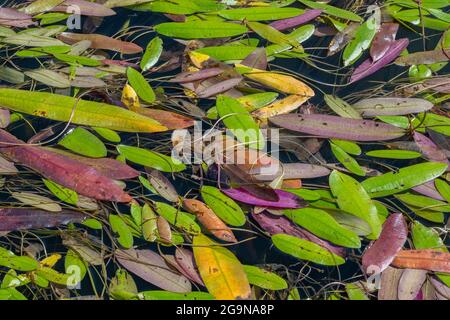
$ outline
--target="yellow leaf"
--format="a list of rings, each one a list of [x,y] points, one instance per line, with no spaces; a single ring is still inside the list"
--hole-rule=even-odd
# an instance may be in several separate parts
[[[210,56],[200,53],[194,51],[190,51],[189,53],[189,57],[193,65],[198,68],[202,68],[203,63],[204,63],[210,59]]]
[[[140,104],[139,99],[135,91],[130,85],[126,84],[123,89],[121,98],[121,102],[124,103],[127,108],[131,110],[134,110],[140,107]]]
[[[49,256],[40,261],[40,265],[43,267],[47,267],[51,268],[61,259],[61,255],[59,254],[53,254]]]
[[[245,272],[241,264],[231,251],[223,247],[201,234],[193,238],[193,249],[195,260],[202,278],[209,292],[217,299],[221,300],[248,299],[251,293],[250,286]]]
[[[267,86],[288,94],[298,95],[306,97],[314,97],[314,91],[307,85],[305,83],[290,76],[279,73],[262,70],[248,67],[240,64],[236,64],[238,71],[242,73],[246,77]]]
[[[291,112],[299,107],[310,98],[310,96],[290,95],[283,99],[274,102],[268,105],[253,112],[252,115],[258,119],[263,120],[277,115],[284,114]]]

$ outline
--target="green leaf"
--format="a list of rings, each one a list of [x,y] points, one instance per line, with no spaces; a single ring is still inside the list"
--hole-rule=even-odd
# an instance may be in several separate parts
[[[226,223],[232,226],[238,227],[244,225],[246,221],[246,217],[240,206],[233,200],[216,188],[211,186],[203,186],[200,191],[202,197],[205,202],[214,212],[218,217]]]
[[[24,272],[36,270],[39,266],[39,262],[30,257],[26,256],[17,256],[12,252],[4,248],[0,247],[0,266],[1,266]]]
[[[289,34],[288,33],[288,38],[298,43],[301,43],[309,39],[314,33],[315,29],[314,25],[310,24],[299,27],[299,28],[296,29]]]
[[[133,88],[141,99],[146,102],[148,103],[152,103],[154,102],[156,98],[155,94],[153,90],[141,73],[140,73],[133,68],[128,66],[127,71],[127,75],[128,81]]]
[[[192,234],[196,234],[200,233],[200,228],[198,224],[194,220],[193,216],[188,213],[179,210],[171,205],[161,202],[155,202],[156,210],[158,214],[165,218],[168,222],[177,227],[182,229],[187,232]]]
[[[358,235],[342,226],[331,216],[326,211],[318,209],[308,208],[303,208],[301,209],[291,209],[283,210],[283,214],[295,223],[311,232],[322,239],[327,240],[338,245],[351,248],[361,248],[361,243]]]
[[[361,17],[354,13],[350,11],[339,8],[329,5],[323,3],[306,0],[299,0],[301,3],[311,8],[316,9],[322,9],[325,13],[335,17],[353,21],[358,22],[364,21]]]
[[[92,218],[88,219],[86,219],[86,220],[82,222],[82,224],[92,229],[97,230],[101,230],[102,228],[102,224],[99,220]]]
[[[240,102],[233,98],[221,95],[217,99],[216,105],[218,113],[226,127],[231,130],[234,136],[241,142],[249,146],[250,148],[263,149],[265,144],[264,142],[264,138],[258,126],[250,114]]]
[[[281,251],[285,253],[295,257],[301,260],[311,261],[318,264],[330,266],[336,266],[345,263],[345,260],[341,257],[316,244],[312,242],[289,235],[285,234],[277,234],[272,236],[272,240],[275,246]]]
[[[0,66],[0,80],[1,80],[14,84],[19,84],[24,82],[25,80],[24,73],[21,72],[17,70],[7,67],[4,66]]]
[[[419,185],[423,184],[436,178],[446,171],[447,167],[447,164],[434,162],[426,162],[402,168],[395,172],[391,172],[378,176],[369,178],[363,181],[362,185],[366,191],[370,194],[371,197],[381,197],[398,193]]]
[[[349,155],[340,147],[331,142],[330,141],[331,150],[334,155],[341,164],[351,172],[357,175],[361,176],[365,176],[365,172],[360,166],[354,158]]]
[[[59,121],[70,121],[75,124],[108,128],[109,129],[128,132],[147,132],[164,131],[168,129],[152,119],[122,108],[108,104],[73,98],[68,96],[60,95],[44,92],[36,92],[25,90],[21,90],[0,88],[0,105],[4,108],[10,109],[15,111]]]
[[[147,46],[144,54],[140,63],[140,66],[143,72],[147,71],[157,63],[159,59],[163,49],[163,41],[158,37],[156,37],[151,40]]]
[[[158,234],[157,221],[157,216],[153,210],[148,204],[144,204],[142,208],[142,232],[143,236],[146,241],[154,242],[157,238]]]
[[[240,35],[248,31],[245,26],[233,23],[205,21],[194,21],[192,22],[171,22],[159,24],[154,27],[155,31],[163,35],[174,38],[193,39],[218,38],[235,36]]]
[[[432,228],[424,226],[424,225],[417,221],[414,221],[411,229],[412,237],[413,242],[415,249],[434,249],[446,252],[448,251],[443,241],[440,237],[438,232]]]
[[[440,179],[436,179],[435,182],[435,184],[436,188],[442,197],[449,203],[450,203],[450,185],[446,182],[445,181]]]
[[[109,290],[113,299],[120,300],[126,297],[135,297],[138,291],[136,284],[132,277],[126,270],[118,269],[114,278],[110,282],[109,286]]]
[[[422,154],[418,152],[406,150],[392,150],[386,149],[388,150],[376,150],[370,151],[366,153],[367,156],[380,158],[395,159],[413,159],[418,158],[422,156]]]
[[[118,145],[117,148],[118,152],[126,158],[127,160],[137,164],[156,169],[160,171],[167,172],[178,172],[182,171],[186,169],[186,165],[174,158],[152,151],[138,147],[122,145]]]
[[[64,187],[54,182],[47,179],[43,179],[43,181],[47,188],[58,198],[62,201],[63,201],[70,204],[75,205],[78,203],[78,194],[74,191]]]
[[[100,139],[90,132],[85,129],[80,127],[77,127],[71,131],[62,138],[58,143],[60,145],[74,152],[88,157],[97,158],[101,158],[107,156],[107,151],[106,147]]]
[[[137,294],[144,300],[214,300],[214,298],[211,294],[204,292],[177,293],[173,292],[164,291],[160,291],[154,290],[156,291],[144,291]]]
[[[64,2],[64,0],[36,0],[25,7],[23,11],[27,14],[32,15],[39,13],[48,11]]]
[[[361,154],[361,149],[357,143],[351,141],[335,139],[331,139],[332,143],[336,145],[342,149],[346,152],[350,154],[355,155],[357,156]]]
[[[369,300],[364,290],[356,283],[349,283],[345,285],[345,289],[348,296],[349,300]]]
[[[269,41],[270,42],[277,44],[289,44],[293,46],[299,45],[298,44],[298,43],[285,34],[272,27],[268,25],[257,22],[248,22],[247,25],[256,33],[261,37]]]
[[[0,300],[27,300],[27,298],[21,293],[14,288],[2,288],[4,289],[0,289]]]
[[[280,290],[287,289],[288,285],[285,280],[276,274],[255,266],[247,265],[243,265],[244,270],[247,276],[249,283],[264,289],[273,290]]]
[[[342,117],[347,118],[358,119],[362,119],[362,118],[359,112],[355,110],[352,106],[345,101],[337,97],[331,95],[325,94],[324,99],[327,105],[337,114]]]
[[[109,222],[113,231],[118,234],[118,238],[117,239],[120,245],[125,248],[128,249],[132,247],[133,245],[133,236],[131,231],[128,226],[125,222],[120,216],[112,214],[110,214],[109,217]]]
[[[104,139],[114,143],[119,143],[121,140],[121,138],[118,133],[113,130],[105,128],[95,127],[91,128]]]
[[[352,64],[361,56],[364,51],[369,48],[372,41],[377,31],[377,24],[376,20],[375,15],[367,19],[367,21],[360,26],[356,31],[354,37],[348,44],[343,51],[343,55],[344,65],[348,66]]]
[[[205,54],[213,58],[221,61],[236,60],[242,60],[254,51],[255,47],[250,46],[238,45],[234,46],[230,45],[225,46],[213,46],[201,48],[194,51],[195,52]]]
[[[441,201],[428,197],[420,195],[416,195],[409,193],[405,193],[403,194],[398,194],[394,197],[409,205],[419,208],[423,210],[431,211],[446,212],[450,212],[450,205],[445,202]]]
[[[70,285],[70,279],[71,275],[67,274],[60,273],[53,269],[48,267],[42,267],[42,266],[36,270],[35,273],[39,276],[49,281],[50,282],[66,286]]]
[[[288,18],[290,18],[301,14],[305,11],[300,9],[290,7],[288,8],[264,7],[252,7],[250,8],[242,8],[223,10],[219,11],[218,15],[229,20],[238,20],[255,21],[278,20]]]
[[[288,188],[290,189],[284,189],[284,190],[294,194],[305,200],[310,201],[315,201],[320,199],[321,197],[321,195],[317,192],[314,190],[305,189],[304,187],[298,189],[294,189]]]
[[[330,175],[329,182],[332,193],[337,197],[339,208],[366,221],[371,228],[372,232],[370,236],[371,239],[377,239],[381,231],[381,223],[378,216],[376,207],[363,187],[360,183],[351,177],[334,170]]]

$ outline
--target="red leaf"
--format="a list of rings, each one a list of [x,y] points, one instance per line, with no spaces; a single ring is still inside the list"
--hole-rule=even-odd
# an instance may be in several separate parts
[[[85,40],[91,41],[91,45],[90,48],[97,49],[102,49],[115,51],[126,54],[133,54],[138,53],[144,51],[141,47],[133,43],[119,40],[113,38],[98,34],[80,34],[64,32],[58,35],[58,39],[68,44],[73,44],[80,41]]]
[[[383,23],[380,28],[373,41],[371,45],[370,52],[373,61],[376,62],[385,55],[391,46],[395,39],[399,26],[397,23]]]

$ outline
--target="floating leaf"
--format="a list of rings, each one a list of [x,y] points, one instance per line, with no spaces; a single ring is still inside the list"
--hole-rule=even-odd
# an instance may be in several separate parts
[[[311,8],[315,9],[319,9],[323,10],[323,12],[336,17],[344,19],[359,22],[363,21],[362,20],[362,18],[356,14],[350,11],[332,6],[327,4],[313,1],[305,0],[299,0],[301,3]]]
[[[58,143],[68,149],[76,153],[86,156],[96,158],[101,158],[106,156],[107,152],[106,148],[102,141],[100,140],[94,135],[85,129],[78,127],[66,134]]]
[[[422,250],[403,250],[399,251],[392,262],[393,266],[401,268],[416,269],[430,270],[430,271],[450,273],[450,253],[440,251],[424,249]]]
[[[414,159],[422,156],[419,152],[404,150],[374,150],[366,153],[367,156],[380,158],[395,159]]]
[[[69,79],[65,76],[59,73],[50,70],[42,69],[37,69],[39,70],[26,71],[23,73],[27,76],[37,81],[49,86],[57,88],[66,88],[70,87],[71,83]]]
[[[280,290],[287,289],[288,286],[285,280],[276,274],[254,266],[247,265],[243,265],[244,270],[247,276],[249,283],[264,289],[273,290]]]
[[[130,84],[136,92],[141,99],[148,103],[153,103],[155,100],[155,94],[153,90],[141,73],[130,67],[128,67],[127,70],[127,77]]]
[[[266,7],[254,7],[252,8],[243,8],[223,10],[219,11],[218,13],[220,16],[229,20],[237,20],[256,21],[277,20],[281,19],[290,18],[303,13],[303,10],[295,8],[288,8]]]
[[[176,301],[185,300],[201,300],[199,301],[208,300],[214,300],[214,298],[211,294],[204,292],[177,293],[173,292],[163,291],[143,291],[138,294],[144,300],[178,300]]]
[[[372,41],[377,31],[377,27],[376,18],[374,14],[356,30],[354,37],[349,43],[344,50],[343,55],[344,65],[348,66],[354,63],[362,54],[365,50],[369,48]]]
[[[196,234],[200,233],[200,226],[195,222],[193,217],[189,214],[185,212],[181,211],[174,207],[165,203],[161,202],[155,202],[157,213],[166,219],[170,223],[175,226],[180,228],[189,233]]]
[[[361,176],[365,176],[365,172],[360,166],[356,160],[345,152],[342,148],[338,146],[333,143],[330,143],[331,149],[333,154],[338,160],[346,168],[351,172],[357,175]]]
[[[198,267],[201,276],[209,292],[217,299],[223,300],[246,299],[250,298],[250,286],[246,274],[242,265],[232,252],[225,248],[220,246],[205,236],[201,234],[193,238],[193,249],[196,263]]]
[[[238,24],[222,22],[204,21],[193,21],[191,22],[171,22],[159,24],[154,27],[155,31],[163,35],[170,37],[188,39],[218,38],[236,36],[247,32],[247,27]]]
[[[64,187],[53,182],[47,179],[43,179],[44,183],[51,192],[62,201],[63,201],[70,204],[76,205],[78,201],[78,197],[77,193],[72,190],[65,188]]]
[[[276,21],[271,23],[270,26],[280,31],[294,27],[308,22],[318,17],[322,12],[322,10],[318,9],[314,9],[312,10],[307,10],[303,13],[297,16],[291,17],[293,18],[288,18]]]
[[[226,195],[216,188],[211,186],[203,186],[200,191],[201,191],[201,195],[206,204],[210,207],[219,218],[228,224],[236,227],[241,226],[246,222],[246,218],[244,213],[239,205]]]
[[[311,261],[318,264],[330,266],[339,265],[343,264],[345,261],[342,257],[338,256],[314,243],[309,241],[292,236],[284,234],[277,234],[272,236],[272,240],[275,246],[281,251],[285,253],[293,256],[299,259],[304,260]]]
[[[122,145],[118,145],[117,149],[121,155],[123,155],[126,159],[130,161],[141,165],[159,170],[165,172],[177,172],[185,170],[186,166],[178,160],[174,158],[155,152],[145,149],[137,147]]]
[[[360,113],[352,108],[353,107],[340,98],[329,95],[324,95],[324,99],[327,104],[334,112],[342,117],[356,119],[361,119],[361,117]]]
[[[52,200],[46,197],[39,195],[31,193],[25,192],[13,192],[12,191],[11,196],[23,203],[34,207],[48,211],[54,212],[58,212],[62,210],[61,206],[59,204]]]
[[[412,113],[417,113],[426,111],[432,108],[433,104],[428,101],[424,99],[414,98],[406,98],[389,97],[385,98],[375,98],[363,99],[352,105],[352,107],[362,114],[361,115],[368,117],[376,116],[393,115],[404,115]]]
[[[133,245],[133,237],[131,232],[129,228],[125,222],[120,216],[112,214],[110,214],[109,217],[109,222],[111,226],[111,229],[118,234],[118,238],[117,239],[121,246],[127,249],[131,248]]]

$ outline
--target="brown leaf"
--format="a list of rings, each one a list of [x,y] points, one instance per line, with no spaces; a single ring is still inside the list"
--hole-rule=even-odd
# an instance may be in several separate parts
[[[392,262],[393,266],[401,268],[417,269],[421,269],[438,272],[450,273],[450,253],[426,249],[421,250],[403,250],[399,251]]]

